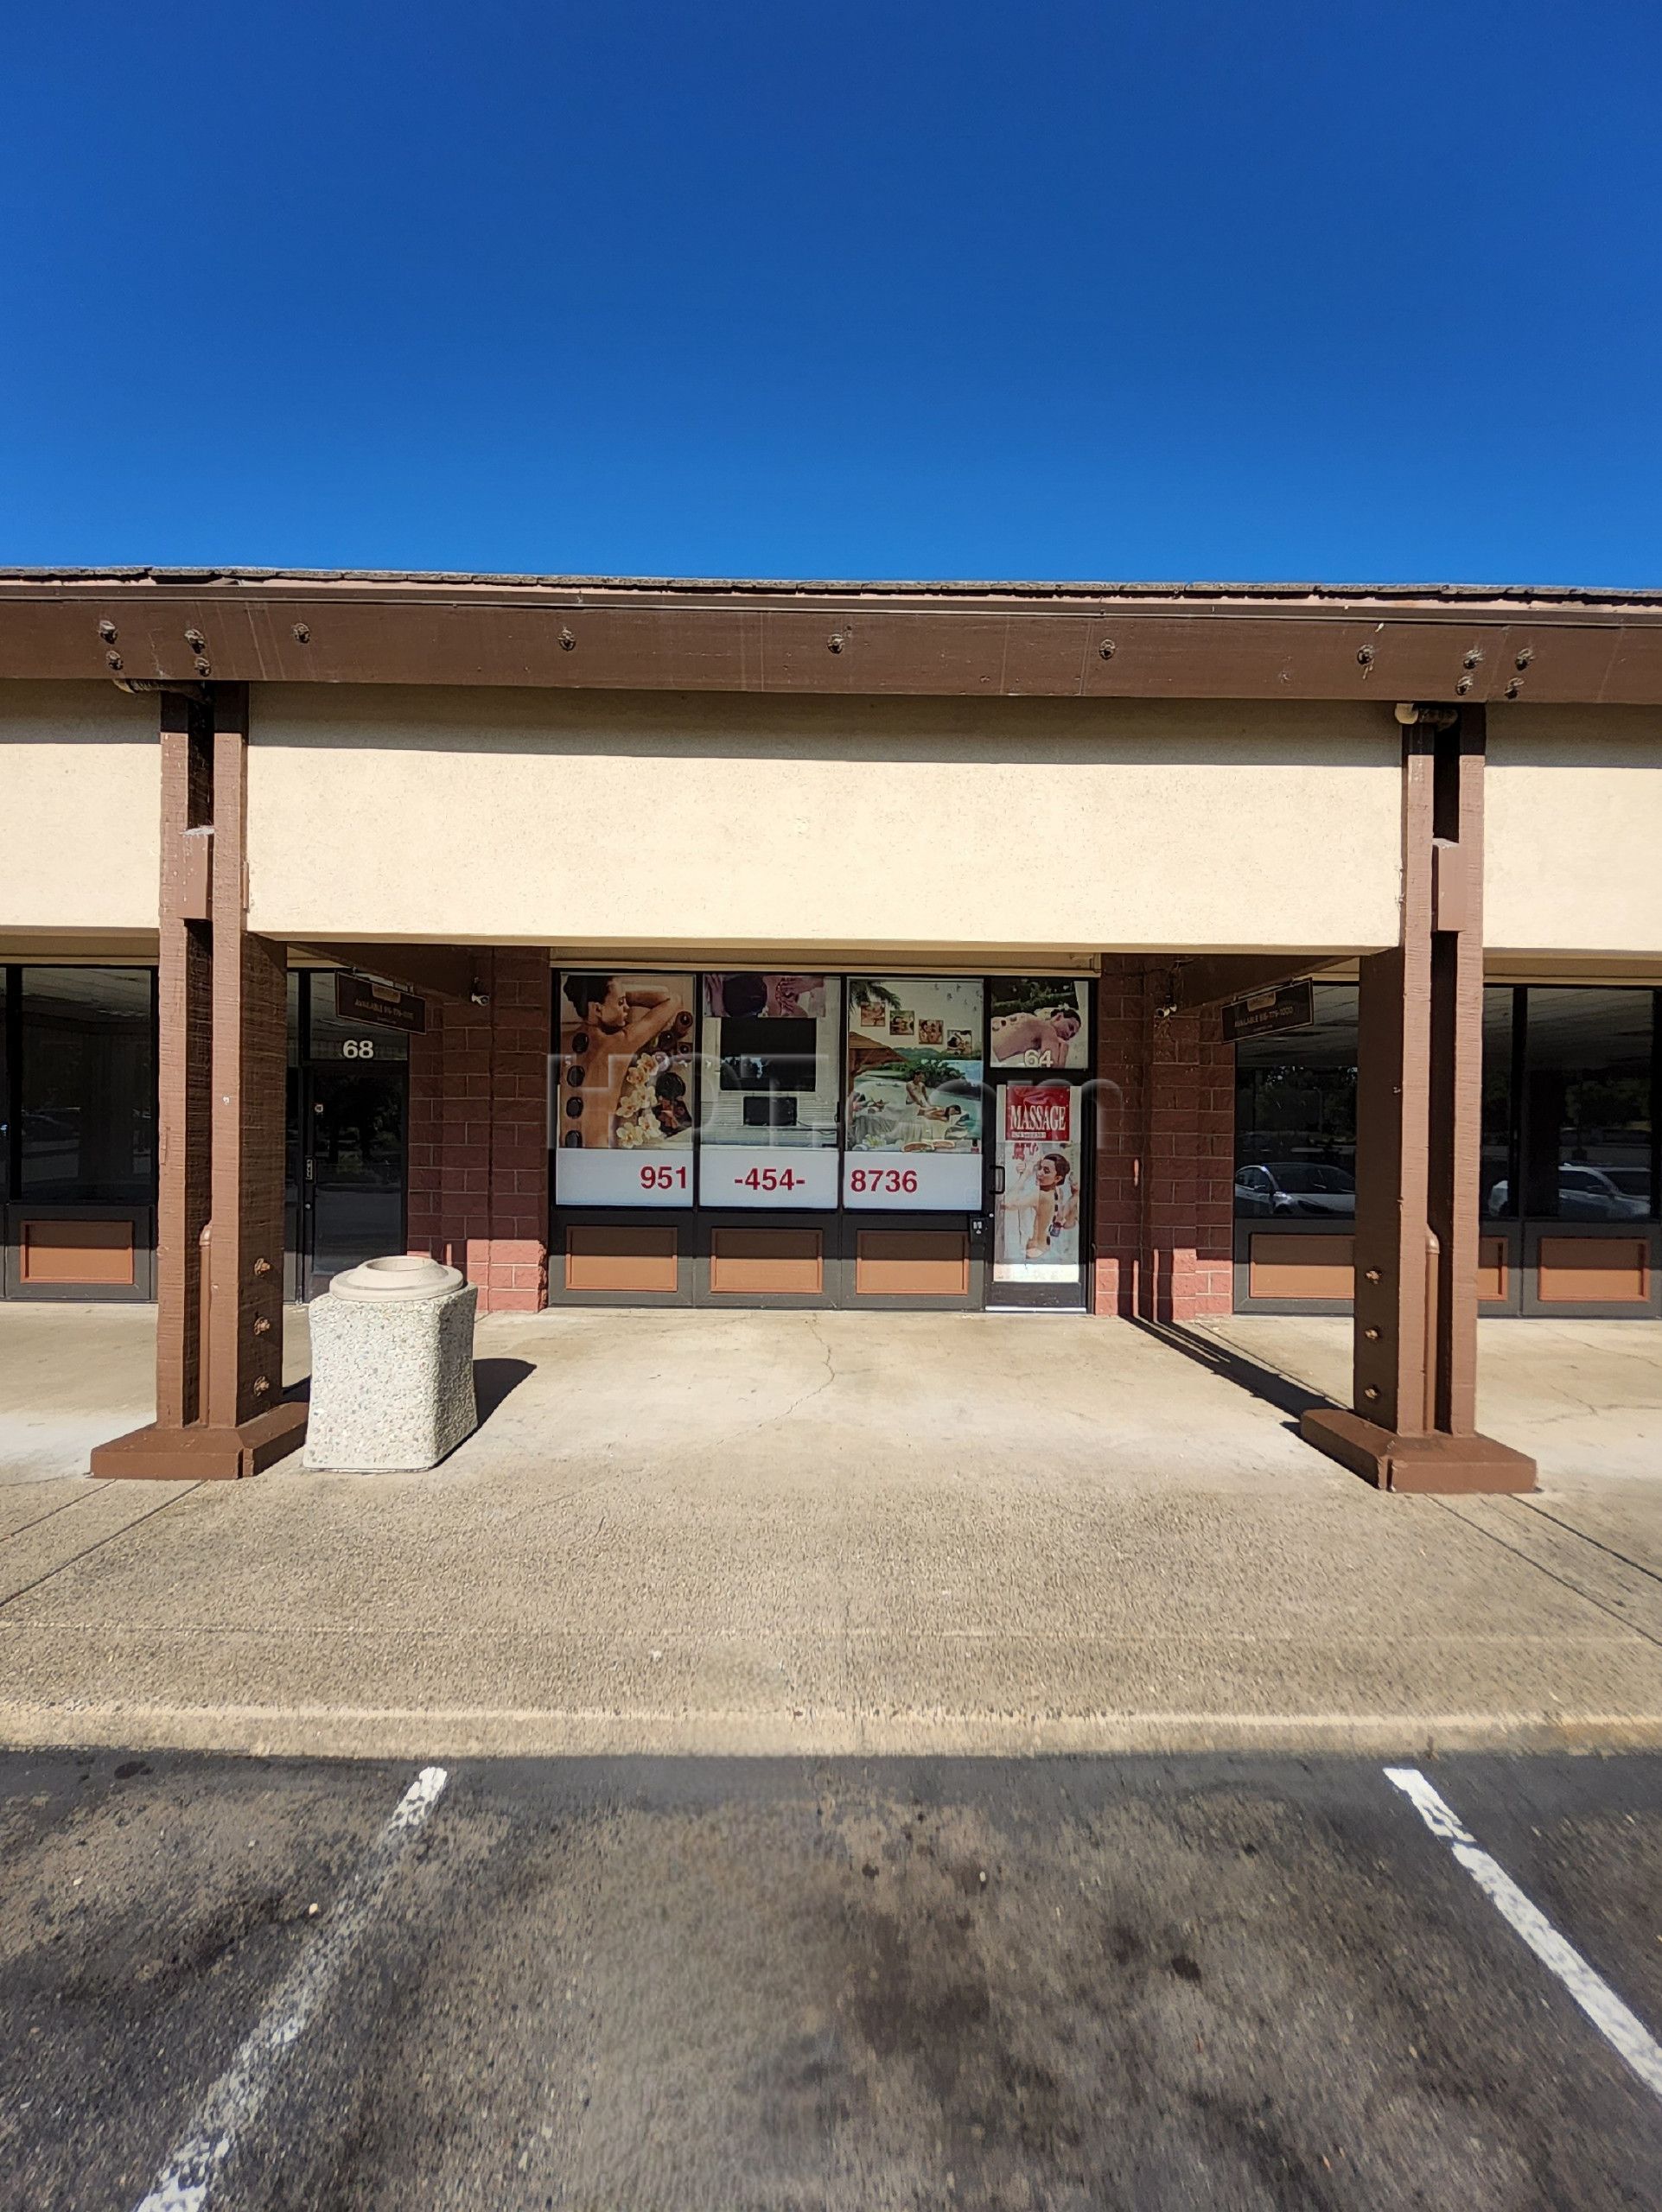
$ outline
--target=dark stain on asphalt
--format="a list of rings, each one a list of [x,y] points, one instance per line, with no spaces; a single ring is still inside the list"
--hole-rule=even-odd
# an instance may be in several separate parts
[[[341,1983],[285,2061],[269,2111],[239,2154],[234,2200],[254,2212],[1557,2212],[1641,2205],[1659,2131],[1653,2104],[1394,1804],[1374,1768],[1215,1763],[579,1763],[462,1770]],[[32,1907],[0,1935],[0,2025],[29,2076],[26,2115],[1,2143],[32,2212],[132,2200],[302,1945],[308,1900],[332,1901],[409,1777],[355,1769],[280,1770],[154,1757],[156,1771],[77,1792],[70,1763],[5,1802],[13,1885]],[[1640,1929],[1656,1892],[1656,1834],[1618,1806],[1599,1830],[1611,1930]],[[1540,1843],[1575,1934],[1575,1831],[1563,1827]],[[1442,1784],[1488,1838],[1489,1812],[1455,1774]],[[1613,1786],[1584,1762],[1565,1792]]]

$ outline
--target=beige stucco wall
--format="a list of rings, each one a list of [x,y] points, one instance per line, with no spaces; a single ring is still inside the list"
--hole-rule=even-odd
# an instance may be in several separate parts
[[[111,684],[0,683],[0,930],[156,930],[157,920],[160,793],[156,708],[154,699],[123,695]]]
[[[1662,954],[1662,713],[1640,708],[1516,708],[1491,709],[1486,796],[1486,943],[1494,950]]]
[[[254,694],[250,779],[251,925],[282,938],[334,935],[543,942],[1169,947],[1362,947],[1394,942],[1398,925],[1398,734],[1388,708],[1120,702],[835,701],[269,686]]]
[[[798,702],[316,687],[257,689],[250,776],[252,922],[278,936],[333,933],[508,941],[1049,947],[1367,946],[1396,933],[1397,736],[1385,709],[1166,703]],[[1662,715],[1646,709],[1516,708],[1490,713],[1486,938],[1495,952],[1662,955]],[[0,931],[150,931],[156,921],[158,764],[154,702],[101,684],[0,684],[0,812],[6,831]]]

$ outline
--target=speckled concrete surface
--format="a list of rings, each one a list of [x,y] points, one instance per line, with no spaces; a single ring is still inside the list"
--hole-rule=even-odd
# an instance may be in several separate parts
[[[35,1484],[85,1473],[92,1446],[154,1418],[155,1309],[151,1306],[0,1301],[0,1538],[18,1518],[32,1518],[39,1507],[25,1493]],[[304,1309],[290,1307],[283,1315],[285,1385],[300,1382],[309,1370],[309,1348]]]
[[[309,1309],[313,1387],[302,1464],[311,1471],[421,1471],[435,1466],[477,1428],[473,1354],[478,1288],[463,1285],[443,1296],[372,1302],[326,1294]]]
[[[1537,1499],[1467,1503],[1380,1497],[1299,1443],[1293,1425],[1309,1388],[1218,1342],[1179,1347],[1143,1329],[1079,1319],[811,1313],[568,1313],[480,1324],[481,1430],[433,1472],[376,1478],[307,1472],[296,1459],[239,1486],[30,1483],[0,1557],[0,1738],[387,1753],[489,1751],[903,1751],[1662,1743],[1662,1577],[1653,1561],[1656,1483],[1631,1474],[1558,1483]]]
[[[1629,1477],[1662,1484],[1662,1321],[1496,1319],[1479,1323],[1479,1424],[1486,1432],[1536,1458],[1544,1486],[1553,1490]],[[1348,1398],[1351,1356],[1350,1324],[1344,1317],[1235,1315],[1196,1331],[1328,1397]]]

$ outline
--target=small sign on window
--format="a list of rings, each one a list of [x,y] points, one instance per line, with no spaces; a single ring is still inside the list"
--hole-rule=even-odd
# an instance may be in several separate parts
[[[394,987],[341,972],[335,977],[335,1001],[337,1014],[352,1022],[381,1026],[410,1033],[424,1033],[426,1027],[425,999]]]
[[[1247,1038],[1314,1026],[1313,984],[1306,980],[1254,994],[1225,1005],[1223,1011],[1224,1041],[1235,1042]]]

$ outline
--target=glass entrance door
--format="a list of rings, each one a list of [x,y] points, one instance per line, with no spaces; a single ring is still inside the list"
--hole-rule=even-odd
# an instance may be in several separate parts
[[[347,1064],[313,1066],[307,1073],[303,1128],[303,1287],[306,1298],[322,1294],[334,1274],[370,1258],[401,1252],[404,1249],[406,1069],[395,1065],[369,1068]]]
[[[1088,1222],[1091,1000],[1089,983],[1079,978],[1004,977],[991,982],[989,1021],[993,1253],[987,1300],[994,1307],[1082,1310],[1086,1305]]]

